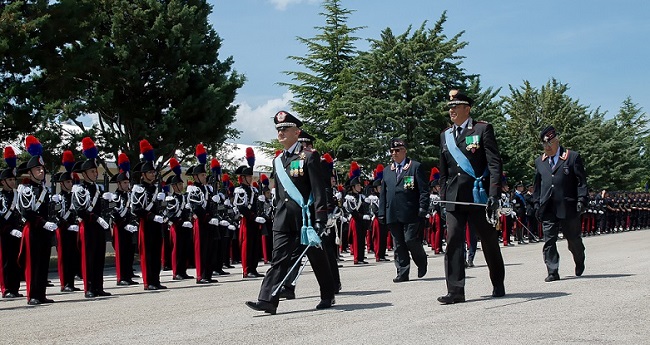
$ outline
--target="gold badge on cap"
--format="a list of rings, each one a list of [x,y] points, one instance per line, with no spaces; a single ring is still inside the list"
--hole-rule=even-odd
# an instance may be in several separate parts
[[[279,122],[283,122],[286,118],[286,113],[282,111],[278,112],[278,113],[276,117]]]

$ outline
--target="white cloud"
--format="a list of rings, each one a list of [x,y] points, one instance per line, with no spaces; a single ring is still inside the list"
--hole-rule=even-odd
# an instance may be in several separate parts
[[[277,133],[273,124],[273,117],[278,111],[283,110],[290,111],[289,105],[289,101],[293,99],[293,94],[290,92],[285,92],[281,98],[271,99],[264,104],[255,108],[253,108],[245,102],[240,103],[237,112],[234,127],[241,131],[241,136],[236,143],[251,145],[256,141],[269,141],[275,138]]]
[[[275,6],[277,10],[285,10],[288,6],[293,4],[308,3],[317,3],[321,1],[319,0],[269,0],[269,2]]]

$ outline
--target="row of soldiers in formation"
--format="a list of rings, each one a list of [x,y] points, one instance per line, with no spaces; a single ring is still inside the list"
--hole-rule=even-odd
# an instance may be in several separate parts
[[[133,268],[135,254],[139,254],[144,290],[166,289],[160,282],[160,272],[167,265],[172,271],[174,279],[196,279],[196,284],[208,284],[216,281],[212,274],[228,274],[223,267],[234,268],[231,263],[241,261],[244,279],[264,276],[256,270],[261,256],[269,261],[271,247],[269,230],[272,219],[272,196],[267,176],[261,176],[258,182],[253,182],[254,151],[247,149],[248,166],[240,166],[235,172],[240,183],[236,188],[226,173],[222,175],[219,162],[213,158],[208,169],[206,149],[200,143],[196,149],[197,164],[187,169],[184,174],[194,180],[185,184],[180,163],[174,158],[170,159],[168,170],[156,165],[153,148],[147,140],[140,141],[140,149],[143,159],[132,168],[126,154],[120,154],[117,161],[120,170],[110,180],[117,185],[114,192],[105,191],[98,183],[98,150],[91,138],[83,138],[82,144],[85,161],[75,162],[72,151],[64,151],[62,161],[65,171],[52,175],[52,181],[61,189],[58,194],[45,186],[46,171],[40,141],[31,135],[26,138],[25,147],[32,157],[19,166],[12,146],[4,149],[7,166],[0,174],[2,189],[0,200],[0,270],[0,285],[4,298],[25,297],[19,292],[20,282],[24,276],[28,305],[53,302],[46,297],[51,247],[55,242],[61,291],[70,292],[81,290],[74,286],[75,276],[80,275],[83,280],[85,297],[108,296],[103,281],[107,236],[111,240],[115,253],[117,285],[135,285]],[[187,273],[188,267],[196,267],[196,278]],[[167,181],[162,181],[162,170],[168,171]]]

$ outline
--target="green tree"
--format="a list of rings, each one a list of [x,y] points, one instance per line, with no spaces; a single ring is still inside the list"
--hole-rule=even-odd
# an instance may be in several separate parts
[[[221,39],[208,23],[208,16],[213,8],[206,1],[108,0],[63,0],[51,5],[50,11],[56,14],[50,23],[55,33],[49,50],[51,57],[42,67],[48,72],[47,95],[50,106],[60,120],[74,122],[82,131],[82,135],[91,135],[101,143],[101,150],[117,156],[118,151],[126,151],[133,161],[137,158],[139,141],[146,138],[151,142],[158,156],[169,158],[178,150],[191,153],[198,142],[203,142],[208,149],[216,149],[229,137],[237,136],[237,132],[230,128],[237,108],[233,103],[237,89],[243,85],[244,77],[232,70],[233,57],[220,61],[218,51],[221,46]],[[92,127],[87,126],[89,116],[97,118]]]
[[[48,17],[46,12],[48,0],[39,0],[37,1],[0,1],[0,142],[15,140],[26,133],[33,132],[37,124],[43,121],[40,110],[42,103],[38,94],[34,92],[39,80],[39,57],[35,48],[41,44],[40,34]]]
[[[322,32],[311,38],[297,37],[298,41],[307,46],[308,52],[305,56],[289,56],[306,70],[300,71],[285,71],[287,75],[291,76],[294,83],[278,83],[289,88],[296,97],[291,103],[292,109],[299,113],[305,124],[304,128],[312,135],[317,138],[316,147],[321,150],[334,152],[338,148],[341,141],[339,131],[346,116],[344,110],[340,109],[337,100],[343,97],[348,91],[341,81],[343,72],[357,54],[354,42],[360,39],[351,35],[363,27],[349,27],[347,23],[348,17],[354,11],[343,8],[340,0],[326,0],[323,4],[324,12],[318,13],[325,18],[325,25],[314,27]]]
[[[341,108],[346,110],[346,116],[342,124],[342,130],[337,134],[342,138],[338,157],[347,160],[357,160],[360,164],[373,167],[375,162],[388,162],[387,143],[391,137],[400,137],[407,141],[411,156],[421,161],[429,167],[437,163],[439,154],[440,133],[449,123],[446,105],[450,88],[468,89],[476,76],[466,74],[461,65],[463,57],[458,52],[468,44],[460,40],[463,31],[449,38],[442,31],[447,18],[444,12],[432,28],[428,29],[425,21],[416,31],[409,28],[402,35],[395,35],[390,28],[383,29],[380,39],[371,40],[370,50],[359,55],[345,73],[348,93],[341,100]]]

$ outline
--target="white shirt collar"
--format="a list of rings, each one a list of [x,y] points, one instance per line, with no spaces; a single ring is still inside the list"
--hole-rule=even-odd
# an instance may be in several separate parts
[[[297,142],[295,143],[287,150],[285,150],[285,153],[289,153],[293,154],[295,151],[297,147],[297,146],[301,144],[299,141],[295,141]]]
[[[469,118],[465,120],[460,126],[454,125],[454,130],[456,130],[456,128],[461,127],[464,129],[467,128],[469,122],[472,120],[471,117],[467,117]]]

